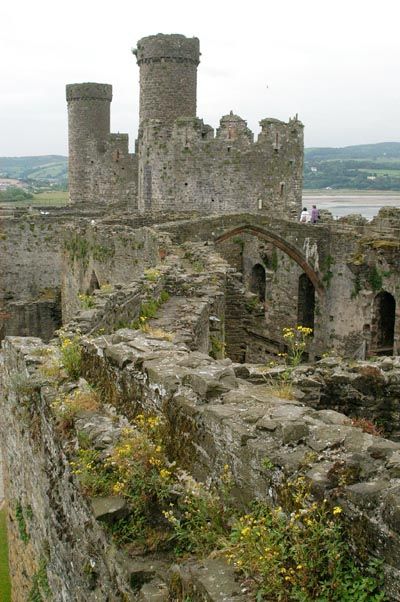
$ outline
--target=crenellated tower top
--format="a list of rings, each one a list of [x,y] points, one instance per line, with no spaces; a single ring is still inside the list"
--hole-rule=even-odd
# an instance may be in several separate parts
[[[136,57],[140,70],[140,103],[139,116],[140,126],[146,119],[158,119],[164,124],[171,123],[180,117],[196,117],[197,68],[200,55],[198,38],[188,38],[179,34],[158,34],[143,38],[137,42],[137,48],[132,51]]]

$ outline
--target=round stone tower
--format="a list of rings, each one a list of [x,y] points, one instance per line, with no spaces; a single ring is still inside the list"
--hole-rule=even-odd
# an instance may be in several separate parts
[[[137,47],[133,52],[137,58],[137,62],[140,68],[140,101],[139,120],[141,125],[145,119],[157,119],[166,124],[171,123],[179,117],[196,117],[196,109],[197,67],[199,63],[199,38],[187,38],[183,35],[173,34],[169,35],[159,34],[143,38],[137,43]]]
[[[92,201],[93,186],[92,181],[99,157],[105,148],[105,141],[110,132],[110,105],[112,98],[112,86],[107,84],[91,83],[83,83],[79,84],[70,84],[66,86],[66,96],[68,104],[69,169],[69,189],[71,202]]]

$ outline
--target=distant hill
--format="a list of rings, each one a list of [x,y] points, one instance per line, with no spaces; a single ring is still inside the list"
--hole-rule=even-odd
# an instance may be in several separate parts
[[[358,145],[339,148],[324,147],[320,148],[305,148],[304,189],[340,188],[374,190],[389,190],[400,191],[400,142],[385,142],[374,144]]]
[[[384,142],[382,143],[349,146],[340,148],[326,147],[305,149],[304,176],[304,189],[334,189],[387,190],[400,191],[400,142]],[[60,186],[65,189],[68,173],[68,158],[60,155],[46,155],[44,156],[18,157],[0,157],[0,178],[10,178],[22,180],[33,187],[47,184]]]
[[[60,184],[67,181],[68,163],[68,158],[64,156],[54,155],[46,155],[44,156],[18,157],[0,157],[0,178],[10,178],[22,180],[29,183],[40,182],[52,182]]]

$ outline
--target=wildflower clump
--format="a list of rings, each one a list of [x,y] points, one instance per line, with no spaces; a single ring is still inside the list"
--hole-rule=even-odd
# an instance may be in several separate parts
[[[208,487],[196,481],[187,474],[179,475],[178,479],[184,490],[176,505],[172,505],[164,514],[174,531],[174,543],[177,554],[187,552],[206,555],[222,546],[229,535],[231,522],[234,511],[230,501],[230,493],[232,485],[232,476],[228,465],[225,465],[221,474],[219,487]]]
[[[163,425],[158,417],[139,415],[134,425],[124,429],[118,442],[105,459],[97,450],[80,449],[77,456],[71,463],[74,474],[78,475],[83,491],[90,496],[120,495],[126,498],[129,508],[129,516],[116,523],[111,529],[119,542],[138,540],[147,543],[157,535],[157,541],[169,537],[170,533],[165,528],[165,520],[162,513],[171,499],[171,492],[175,471],[175,465],[167,460],[161,434]]]
[[[82,353],[80,342],[80,337],[77,335],[70,337],[66,335],[60,335],[61,343],[61,358],[62,364],[68,374],[73,380],[77,380],[81,376]]]
[[[118,543],[133,546],[144,546],[147,551],[168,550],[179,556],[190,554],[205,556],[211,553],[224,556],[252,588],[255,600],[321,602],[363,601],[376,602],[384,600],[384,595],[379,593],[380,583],[377,566],[372,563],[362,572],[353,561],[344,531],[341,505],[331,507],[327,500],[316,501],[312,498],[307,481],[303,476],[283,482],[278,492],[283,507],[272,508],[261,502],[254,503],[245,514],[240,514],[231,502],[233,480],[229,465],[223,467],[217,484],[205,485],[198,482],[167,459],[164,441],[164,425],[158,417],[139,414],[132,426],[123,429],[116,445],[107,453],[94,449],[81,449],[70,463],[74,474],[78,476],[85,493],[90,496],[122,496],[127,502],[127,515],[108,527]],[[265,468],[273,466],[266,458]]]
[[[317,502],[312,499],[304,477],[299,478],[286,482],[281,493],[285,503],[285,512],[281,507],[271,508],[261,503],[254,504],[251,512],[240,517],[233,526],[229,547],[224,551],[228,561],[254,583],[257,600],[310,602],[317,600],[330,602],[367,600],[377,602],[385,598],[379,592],[379,584],[373,575],[376,569],[374,564],[369,565],[366,577],[354,563],[345,537],[340,517],[342,509],[339,505],[331,509],[326,500]]]
[[[155,282],[159,279],[161,274],[160,271],[154,268],[150,268],[144,271],[144,276],[146,280],[151,282]]]
[[[84,493],[90,497],[116,495],[126,498],[129,514],[110,527],[118,543],[139,543],[152,551],[160,546],[169,548],[180,554],[189,552],[204,555],[219,547],[229,534],[232,509],[229,503],[229,494],[231,486],[231,474],[227,464],[222,471],[219,488],[210,488],[196,481],[184,471],[178,470],[175,464],[168,461],[165,450],[162,421],[158,417],[139,414],[132,426],[123,429],[119,440],[106,457],[98,450],[81,448],[70,463],[73,473],[78,477]]]
[[[73,427],[75,418],[79,413],[86,412],[96,412],[101,407],[99,395],[94,389],[89,388],[86,390],[76,389],[70,394],[60,398],[56,398],[52,403],[52,409],[57,419],[58,425],[62,432],[67,431]]]
[[[302,360],[303,355],[307,347],[308,341],[312,334],[313,330],[314,329],[300,325],[296,325],[295,327],[288,327],[283,329],[283,337],[285,340],[288,350],[286,354],[279,354],[286,357],[286,361],[290,366],[295,367],[299,365]]]
[[[78,294],[78,298],[80,302],[81,307],[85,309],[89,309],[94,307],[95,304],[93,295],[85,294],[81,293],[83,294]]]

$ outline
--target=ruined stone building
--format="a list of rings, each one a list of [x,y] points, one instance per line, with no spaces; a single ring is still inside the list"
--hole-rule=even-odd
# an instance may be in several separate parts
[[[0,387],[3,392],[0,421],[5,469],[14,602],[52,595],[57,602],[202,600],[249,602],[256,599],[222,557],[180,559],[130,543],[115,542],[110,532],[133,511],[127,498],[114,490],[106,496],[87,493],[74,466],[80,451],[100,464],[112,455],[128,426],[134,430],[138,413],[162,417],[169,458],[199,481],[218,483],[225,466],[232,472],[234,502],[242,507],[255,499],[284,507],[281,486],[284,479],[304,475],[316,497],[341,506],[349,526],[352,549],[357,559],[381,558],[387,599],[400,601],[400,242],[400,209],[385,208],[370,222],[357,215],[335,220],[326,212],[317,225],[299,223],[303,153],[302,124],[295,118],[286,123],[264,118],[256,143],[244,120],[232,113],[222,118],[216,134],[196,116],[196,75],[199,58],[199,40],[158,34],[140,40],[135,51],[140,70],[140,122],[135,154],[129,154],[127,134],[110,134],[111,86],[104,84],[74,84],[67,86],[70,156],[70,205],[64,208],[3,211],[0,241],[3,275],[0,285]],[[283,366],[266,367],[288,349],[282,330],[299,324],[313,329],[303,363],[290,372],[291,399],[278,390]],[[79,371],[68,372],[61,347],[77,341],[80,351]],[[361,431],[355,418],[378,422],[380,432]],[[73,401],[96,390],[99,400],[83,407]]]
[[[288,218],[297,216],[301,202],[303,159],[303,127],[296,117],[286,123],[270,118],[261,120],[261,131],[256,142],[244,119],[231,113],[222,117],[215,135],[212,127],[203,123],[196,114],[197,69],[200,57],[199,40],[178,35],[159,35],[142,38],[134,51],[140,71],[139,129],[135,155],[128,152],[128,135],[110,133],[110,108],[112,89],[110,85],[90,83],[67,85],[69,136],[69,189],[72,202],[103,202],[108,205],[124,202],[132,214],[153,211],[197,211],[203,213],[230,213],[234,211],[273,211],[277,215]]]

